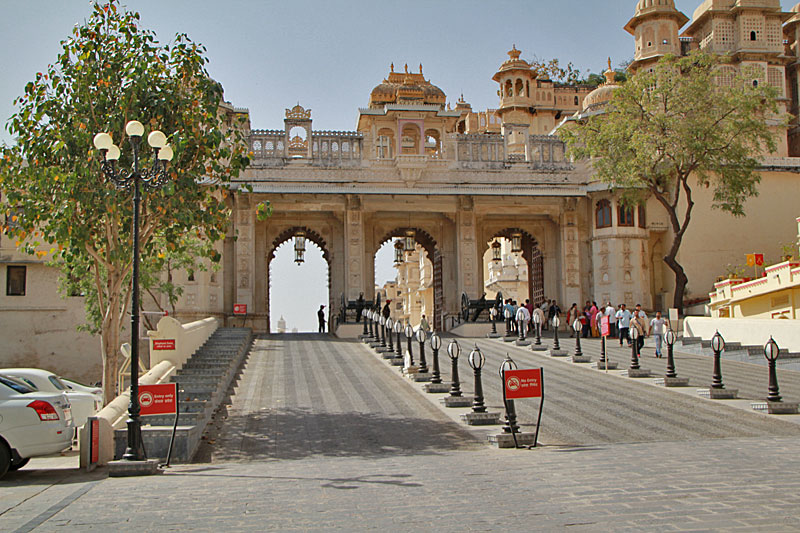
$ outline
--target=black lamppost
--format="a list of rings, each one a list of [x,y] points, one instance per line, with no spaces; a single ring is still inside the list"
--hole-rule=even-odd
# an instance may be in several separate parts
[[[486,408],[484,404],[481,376],[481,371],[485,363],[485,357],[481,352],[476,344],[475,347],[471,352],[468,359],[470,367],[474,370],[474,382],[475,394],[472,408],[473,412],[478,413],[486,412]]]
[[[517,418],[515,410],[515,404],[513,399],[505,399],[505,394],[504,394],[506,413],[506,424],[503,428],[504,433],[519,433],[519,427],[517,422]],[[505,372],[518,369],[516,364],[507,353],[505,360],[501,364],[499,372],[505,391]]]
[[[144,460],[141,432],[138,376],[139,368],[139,328],[140,314],[139,265],[140,261],[139,244],[139,222],[141,198],[141,186],[153,191],[168,183],[167,165],[173,156],[173,151],[166,141],[166,136],[156,129],[148,135],[147,143],[154,149],[154,161],[151,168],[143,170],[139,169],[139,146],[145,129],[140,122],[133,120],[126,124],[125,130],[133,152],[133,168],[132,172],[118,171],[115,167],[120,155],[120,149],[113,144],[111,136],[107,133],[97,133],[93,139],[94,145],[101,152],[103,159],[101,166],[103,175],[119,189],[129,190],[133,187],[133,220],[132,224],[133,242],[131,312],[131,363],[129,417],[127,421],[127,446],[122,459],[133,461]]]
[[[390,316],[389,318],[386,319],[385,330],[388,334],[388,352],[390,353],[394,352],[393,339],[393,329],[394,323]]]
[[[677,373],[675,368],[673,347],[676,341],[676,336],[673,330],[669,329],[665,336],[665,342],[666,340],[668,354],[666,372],[665,377],[670,378],[677,378]]]
[[[714,353],[714,362],[711,389],[725,389],[722,379],[721,364],[721,353],[724,349],[725,343],[723,338],[717,330],[711,341],[711,346]]]
[[[560,350],[560,346],[558,336],[558,329],[560,325],[560,320],[558,316],[554,316],[552,320],[552,324],[554,329],[554,339],[553,350],[556,351]]]
[[[456,340],[452,340],[448,346],[447,353],[451,360],[451,384],[450,397],[460,397],[462,393],[460,388],[460,384],[458,372],[458,361],[461,351],[460,346]]]
[[[366,311],[365,315],[369,322],[369,340],[374,340],[375,336],[373,326],[373,312],[370,308],[370,310]]]
[[[497,308],[493,306],[494,307],[491,307],[489,311],[491,319],[492,327],[491,335],[495,336],[497,335],[496,324],[496,318],[498,313]]]
[[[368,335],[368,326],[366,317],[366,313],[362,310],[360,313],[359,320],[363,320],[363,331],[362,336],[366,338]]]
[[[771,336],[764,348],[764,353],[769,365],[769,383],[768,390],[769,394],[767,398],[767,402],[781,402],[782,398],[779,393],[779,389],[776,371],[776,361],[779,357],[780,351],[779,347]]]
[[[511,329],[512,310],[505,308],[504,312],[504,316],[506,323],[506,332],[505,336],[508,337],[512,336]]]
[[[577,357],[581,357],[583,355],[582,352],[580,340],[580,333],[582,325],[579,319],[576,319],[573,323],[572,327],[576,335],[576,344],[575,351],[574,355]]]
[[[403,327],[400,321],[401,320],[397,320],[394,325],[394,330],[396,334],[396,353],[397,357],[402,357],[402,351],[401,338],[400,336],[403,330]]]
[[[606,337],[605,335],[601,335],[601,348],[600,357],[597,368],[600,369],[602,365],[603,365],[607,362],[606,357]]]
[[[538,313],[534,312],[533,317],[534,327],[536,331],[536,339],[534,344],[537,346],[541,346],[541,319]]]
[[[410,324],[407,324],[404,331],[407,341],[407,349],[409,356],[409,366],[413,366],[414,362],[412,345],[413,329]]]
[[[428,370],[425,353],[425,348],[426,334],[424,329],[421,326],[416,333],[416,338],[419,344],[420,355],[419,358],[420,361],[419,372],[423,374],[427,374]]]
[[[629,369],[632,370],[640,370],[638,352],[638,339],[639,333],[636,327],[631,326],[629,329],[629,333],[632,340],[632,348],[631,363]]]
[[[381,315],[379,316],[380,330],[380,348],[386,348],[387,345],[386,340],[386,321],[385,317]]]
[[[526,332],[525,316],[523,309],[523,307],[520,307],[517,313],[517,318],[516,316],[518,326],[519,334],[519,341],[525,341],[526,336]]]
[[[440,374],[439,361],[438,354],[441,347],[441,339],[439,335],[434,331],[430,339],[430,342],[433,354],[433,370],[432,374],[431,383],[438,384],[442,383]]]

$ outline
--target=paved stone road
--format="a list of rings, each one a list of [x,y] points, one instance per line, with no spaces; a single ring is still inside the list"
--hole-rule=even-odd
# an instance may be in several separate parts
[[[0,531],[199,531],[244,530],[311,531],[325,530],[458,531],[799,531],[800,515],[795,499],[800,488],[798,426],[690,397],[519,351],[518,362],[545,366],[547,400],[542,432],[546,445],[533,450],[497,450],[484,446],[444,415],[432,395],[424,396],[362,345],[309,336],[260,338],[242,373],[226,413],[219,414],[200,463],[178,466],[159,476],[144,478],[102,478],[102,471],[91,474],[46,470],[42,459],[0,481]],[[487,355],[486,381],[489,403],[500,407],[498,364],[508,347],[485,339],[477,341]],[[518,402],[525,418],[534,406]],[[462,376],[470,380],[463,360]]]

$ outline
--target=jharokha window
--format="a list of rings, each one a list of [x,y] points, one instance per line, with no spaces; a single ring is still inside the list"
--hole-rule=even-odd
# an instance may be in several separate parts
[[[630,227],[634,226],[634,222],[633,209],[628,206],[624,206],[620,204],[618,207],[618,225],[621,226]]]
[[[638,207],[638,227],[641,228],[646,229],[646,213],[645,206],[641,203]]]
[[[596,212],[596,228],[599,229],[609,227],[612,225],[611,218],[611,203],[607,200],[601,200],[597,203]]]

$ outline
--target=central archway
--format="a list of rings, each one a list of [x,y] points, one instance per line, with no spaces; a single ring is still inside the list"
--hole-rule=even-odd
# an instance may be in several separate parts
[[[444,299],[442,265],[442,255],[434,238],[426,231],[418,227],[397,227],[386,233],[377,241],[377,245],[373,251],[373,258],[380,249],[395,239],[405,239],[409,232],[413,232],[413,239],[417,249],[421,252],[417,258],[419,262],[419,279],[414,282],[413,286],[416,292],[414,304],[409,306],[406,299],[411,297],[407,286],[403,296],[405,304],[402,313],[397,308],[393,309],[399,317],[409,318],[414,325],[419,324],[419,318],[416,314],[426,314],[430,325],[437,331],[443,331],[443,313]],[[412,307],[419,310],[415,313],[411,311]],[[407,279],[404,284],[410,286]],[[404,261],[407,256],[404,251]],[[415,251],[410,254],[413,258]],[[428,311],[432,306],[432,312]],[[399,282],[404,280],[395,280]]]
[[[306,226],[291,226],[284,229],[272,240],[266,262],[268,323],[271,332],[281,331],[277,320],[285,314],[287,319],[285,326],[287,331],[317,331],[316,313],[320,305],[325,305],[326,331],[330,330],[331,299],[330,295],[331,277],[331,266],[330,255],[326,241],[319,233]],[[306,242],[314,245],[306,247],[302,263],[293,265],[295,258],[293,242],[299,231],[304,233]],[[281,281],[273,287],[273,281]]]
[[[494,232],[488,242],[486,250],[490,250],[491,241],[500,238],[512,241],[515,235],[521,236],[521,257],[525,260],[527,267],[527,296],[534,305],[540,305],[545,298],[544,283],[544,267],[543,256],[536,238],[528,232],[519,228],[510,227]]]

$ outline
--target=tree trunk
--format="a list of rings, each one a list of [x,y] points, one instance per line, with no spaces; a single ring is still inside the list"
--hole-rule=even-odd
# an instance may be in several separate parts
[[[675,259],[673,254],[665,256],[664,260],[670,268],[675,273],[675,288],[673,298],[673,307],[678,309],[679,316],[683,316],[683,303],[685,294],[685,290],[688,283],[688,279],[683,268]]]
[[[111,318],[112,325],[105,324],[101,332],[101,345],[103,364],[103,380],[102,384],[105,396],[105,400],[106,404],[113,400],[117,395],[117,381],[119,368],[118,363],[119,337],[119,331]],[[118,313],[112,312],[112,317]]]

